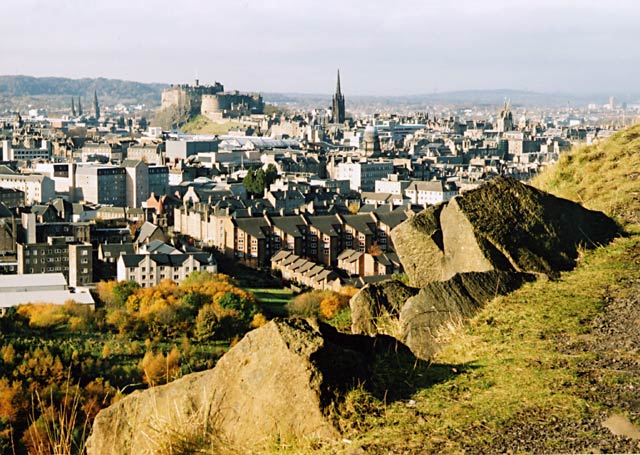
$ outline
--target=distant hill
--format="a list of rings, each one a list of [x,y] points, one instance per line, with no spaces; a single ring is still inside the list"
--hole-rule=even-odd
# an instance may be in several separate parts
[[[84,109],[90,109],[94,91],[97,91],[100,100],[103,105],[128,104],[144,104],[150,107],[155,107],[160,105],[162,90],[169,84],[151,83],[144,83],[114,79],[98,78],[89,78],[75,79],[56,77],[19,76],[0,76],[0,109],[26,109],[29,104],[50,109],[64,109],[69,107],[71,97],[81,97]]]
[[[162,83],[145,83],[103,78],[88,78],[74,79],[59,77],[37,77],[18,75],[0,76],[0,112],[4,110],[17,110],[24,111],[31,106],[40,107],[54,111],[69,110],[71,97],[82,97],[83,107],[89,108],[96,89],[103,106],[122,104],[144,104],[151,110],[160,106],[162,90],[169,85]],[[579,95],[563,93],[543,93],[520,90],[499,89],[501,90],[470,90],[397,96],[380,95],[374,96],[350,95],[348,91],[344,94],[351,109],[382,108],[388,109],[421,110],[430,105],[453,105],[462,107],[467,106],[500,105],[508,98],[514,106],[566,106],[568,102],[571,106],[585,105],[589,103],[607,103],[610,95],[615,95],[617,101],[632,103],[640,101],[640,94],[623,93]],[[271,93],[267,92],[262,94],[267,103],[279,105],[288,105],[293,108],[306,109],[331,106],[331,93],[314,94],[308,93]]]
[[[425,105],[444,105],[467,106],[500,105],[508,98],[513,106],[529,106],[566,107],[568,103],[573,106],[584,106],[590,103],[607,104],[610,95],[600,93],[577,95],[565,93],[544,93],[521,90],[497,89],[495,90],[468,90],[441,92],[437,93],[391,96],[383,95],[377,96],[349,95],[348,90],[345,94],[348,104],[352,106],[370,105],[385,106],[412,106],[421,107]],[[288,104],[306,106],[315,104],[329,106],[331,102],[331,94],[277,93],[263,93],[266,102],[278,104]],[[618,102],[634,103],[640,101],[640,95],[631,93],[613,94]]]

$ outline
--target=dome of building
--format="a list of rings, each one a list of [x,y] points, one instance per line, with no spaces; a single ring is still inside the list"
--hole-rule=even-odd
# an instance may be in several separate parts
[[[363,137],[366,142],[368,140],[372,141],[376,139],[375,138],[379,136],[378,130],[375,126],[371,125],[367,125],[364,131]]]

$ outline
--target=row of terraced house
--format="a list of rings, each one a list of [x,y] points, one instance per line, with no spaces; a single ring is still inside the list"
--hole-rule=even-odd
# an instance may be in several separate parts
[[[348,249],[363,252],[379,251],[383,253],[393,251],[393,247],[389,232],[408,217],[406,209],[401,207],[395,209],[385,206],[367,213],[349,214],[314,215],[307,213],[292,215],[253,214],[248,210],[213,209],[205,204],[194,204],[193,206],[176,208],[174,214],[174,228],[175,232],[187,235],[217,249],[226,255],[252,267],[268,267],[271,258],[274,254],[283,249],[310,260],[331,267],[337,266],[339,254]]]

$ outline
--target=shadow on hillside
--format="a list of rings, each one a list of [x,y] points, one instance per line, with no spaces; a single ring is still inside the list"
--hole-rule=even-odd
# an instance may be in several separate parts
[[[414,357],[415,361],[412,365],[406,361],[410,359],[389,362],[389,359],[384,359],[374,371],[372,392],[376,397],[389,403],[396,401],[402,401],[410,399],[419,390],[427,389],[435,385],[446,383],[479,367],[473,363],[461,364],[441,364],[425,362]]]
[[[345,334],[326,324],[320,324],[319,329],[327,343],[327,349],[319,351],[313,360],[331,383],[344,385],[353,384],[353,379],[380,400],[388,403],[395,401],[408,399],[419,390],[427,388],[437,384],[446,382],[478,367],[472,363],[462,364],[437,364],[424,361],[415,357],[408,347],[394,338],[386,335],[379,335],[375,337],[360,335]]]
[[[213,254],[217,262],[219,272],[230,276],[239,281],[240,287],[265,288],[282,288],[283,284],[281,279],[271,274],[268,270],[255,268],[241,263],[222,254],[218,251],[212,248],[205,248],[204,250]]]

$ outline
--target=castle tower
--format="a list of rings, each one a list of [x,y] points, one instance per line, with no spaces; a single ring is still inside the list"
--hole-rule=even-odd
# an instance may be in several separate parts
[[[344,123],[345,119],[345,100],[343,95],[341,91],[340,76],[339,69],[337,75],[337,80],[336,91],[333,98],[332,109],[333,123]]]

